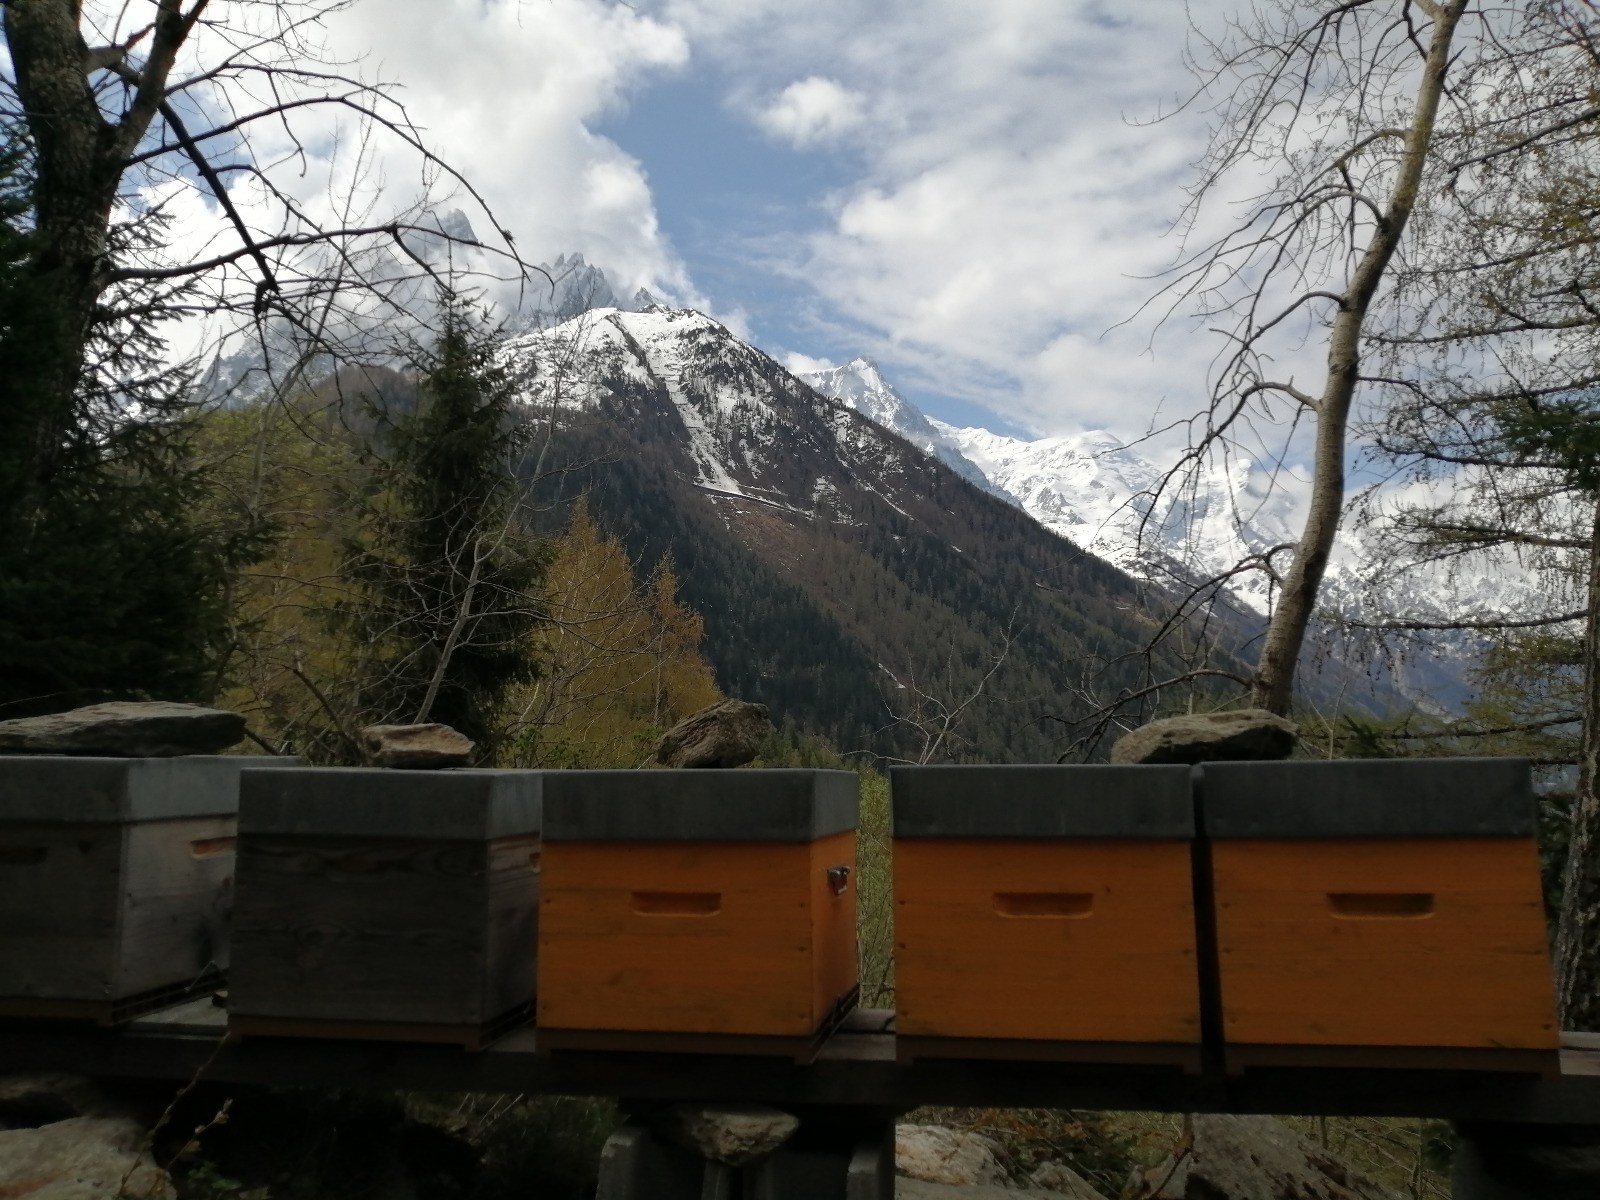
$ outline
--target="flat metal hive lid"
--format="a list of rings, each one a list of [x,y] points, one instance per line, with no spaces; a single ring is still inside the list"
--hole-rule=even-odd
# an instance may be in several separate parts
[[[1529,761],[1521,758],[1455,758],[1447,759],[1305,761],[1208,763],[1197,769],[1197,792],[1202,830],[1209,837],[1218,839],[1281,838],[1534,836],[1537,824]]]
[[[783,769],[711,769],[689,770],[556,770],[545,776],[545,841],[676,841],[805,842],[857,829],[859,813],[859,781],[854,771]]]
[[[470,840],[538,834],[541,828],[543,771],[490,769],[402,770],[379,768],[310,768],[292,772],[244,771],[240,786],[240,834]]]
[[[1087,765],[922,766],[890,768],[894,838],[994,838],[1191,839],[1195,832],[1190,766],[1182,765]]]
[[[274,770],[298,766],[303,760],[293,757],[200,755],[154,758],[0,755],[0,822],[111,823],[231,815],[238,811],[240,774],[244,767]]]

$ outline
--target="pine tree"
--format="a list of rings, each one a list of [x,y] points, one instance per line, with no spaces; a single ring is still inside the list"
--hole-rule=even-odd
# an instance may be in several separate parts
[[[234,569],[257,548],[258,532],[247,523],[201,524],[194,512],[207,483],[191,454],[187,373],[170,365],[162,331],[168,297],[158,290],[124,290],[97,311],[88,339],[90,353],[64,411],[59,395],[17,387],[47,343],[34,336],[40,280],[27,268],[36,250],[31,189],[31,146],[8,128],[0,154],[0,379],[8,428],[0,450],[0,716],[57,710],[102,698],[127,697],[208,700],[216,691],[228,641],[227,591]],[[152,216],[115,233],[113,255],[151,232]]]
[[[499,707],[508,688],[532,678],[537,669],[526,637],[538,622],[537,589],[544,571],[544,554],[526,529],[515,473],[529,438],[529,427],[512,410],[522,385],[515,371],[497,356],[496,342],[456,296],[441,296],[441,329],[435,345],[422,358],[423,393],[414,412],[381,414],[390,424],[380,434],[384,484],[372,502],[363,536],[352,549],[348,570],[363,596],[351,613],[358,632],[377,645],[367,707],[370,719],[446,723],[476,741],[483,761],[491,760],[499,735]]]

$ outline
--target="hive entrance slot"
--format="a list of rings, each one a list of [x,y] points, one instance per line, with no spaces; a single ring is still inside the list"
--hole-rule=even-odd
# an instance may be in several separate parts
[[[1433,916],[1435,909],[1435,896],[1431,893],[1330,893],[1328,897],[1330,910],[1334,917],[1344,919],[1419,919]]]
[[[192,840],[190,846],[192,857],[199,859],[215,857],[221,855],[235,852],[237,838],[230,836],[222,837]]]
[[[996,892],[993,899],[995,911],[1002,916],[1030,918],[1083,918],[1092,914],[1094,905],[1094,893],[1052,892]]]
[[[636,891],[631,894],[631,908],[634,913],[649,916],[710,916],[719,912],[721,905],[721,892],[690,892]]]

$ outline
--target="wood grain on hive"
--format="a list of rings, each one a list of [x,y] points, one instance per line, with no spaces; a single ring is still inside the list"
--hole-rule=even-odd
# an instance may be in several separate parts
[[[852,1005],[857,988],[855,832],[858,812],[857,777],[850,771],[728,770],[724,771],[573,771],[550,774],[546,784],[545,863],[541,903],[538,1035],[543,1048],[706,1050],[810,1056],[819,1038]]]
[[[0,1015],[116,1022],[218,984],[229,963],[229,919],[232,900],[240,766],[291,767],[299,760],[217,756],[146,759],[19,756],[0,758]]]
[[[1516,1070],[1554,1070],[1558,1036],[1543,911],[1529,764],[1520,759],[1458,759],[1206,764],[1198,784],[1203,828],[1210,846],[1222,1012],[1230,1066],[1338,1060],[1327,1048],[1371,1047],[1371,1061],[1413,1066],[1451,1062]]]
[[[1189,767],[1095,766],[913,767],[891,769],[894,834],[897,1034],[904,1056],[1049,1057],[1199,1066],[1200,1018],[1191,860],[1193,820]]]
[[[229,1027],[242,1034],[455,1042],[476,1047],[528,1019],[536,976],[541,773],[528,771],[317,769],[277,777],[248,771],[243,778]]]

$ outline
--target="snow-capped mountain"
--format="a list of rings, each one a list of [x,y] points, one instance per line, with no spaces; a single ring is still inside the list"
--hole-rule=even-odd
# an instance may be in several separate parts
[[[1009,499],[1009,495],[959,449],[934,422],[907,401],[884,380],[877,366],[870,358],[858,357],[845,365],[811,373],[801,373],[798,377],[824,395],[836,400],[943,462],[958,474],[985,490]]]
[[[975,428],[960,428],[926,416],[890,386],[872,360],[859,358],[843,366],[803,376],[813,387],[849,406],[970,478],[1021,508],[1048,529],[1139,576],[1205,578],[1221,572],[1247,556],[1295,539],[1292,524],[1294,497],[1290,489],[1270,487],[1252,462],[1238,459],[1201,470],[1187,485],[1174,488],[1152,508],[1151,498],[1165,471],[1159,464],[1104,432],[1026,440]],[[1259,575],[1241,576],[1233,590],[1250,607],[1262,613],[1268,604],[1265,579]]]
[[[559,255],[554,263],[542,263],[538,268],[550,281],[547,293],[537,296],[535,307],[540,315],[551,318],[557,323],[565,322],[587,311],[598,309],[643,310],[659,302],[647,289],[640,288],[629,303],[625,303],[618,297],[603,270],[586,262],[581,253]]]
[[[1137,653],[1150,626],[1141,587],[1123,572],[1054,535],[1015,505],[973,484],[931,454],[821,393],[702,313],[656,306],[637,312],[605,307],[507,342],[505,354],[532,367],[525,400],[530,416],[556,431],[534,490],[552,508],[581,493],[602,528],[622,538],[639,562],[671,561],[684,598],[705,620],[707,653],[724,690],[757,702],[842,747],[912,758],[926,749],[890,698],[918,704],[969,695],[980,686],[995,702],[977,706],[961,754],[993,762],[1053,761],[1090,696],[1136,686]],[[1241,627],[1223,651],[1250,635]],[[1062,691],[1064,671],[1077,690]]]

